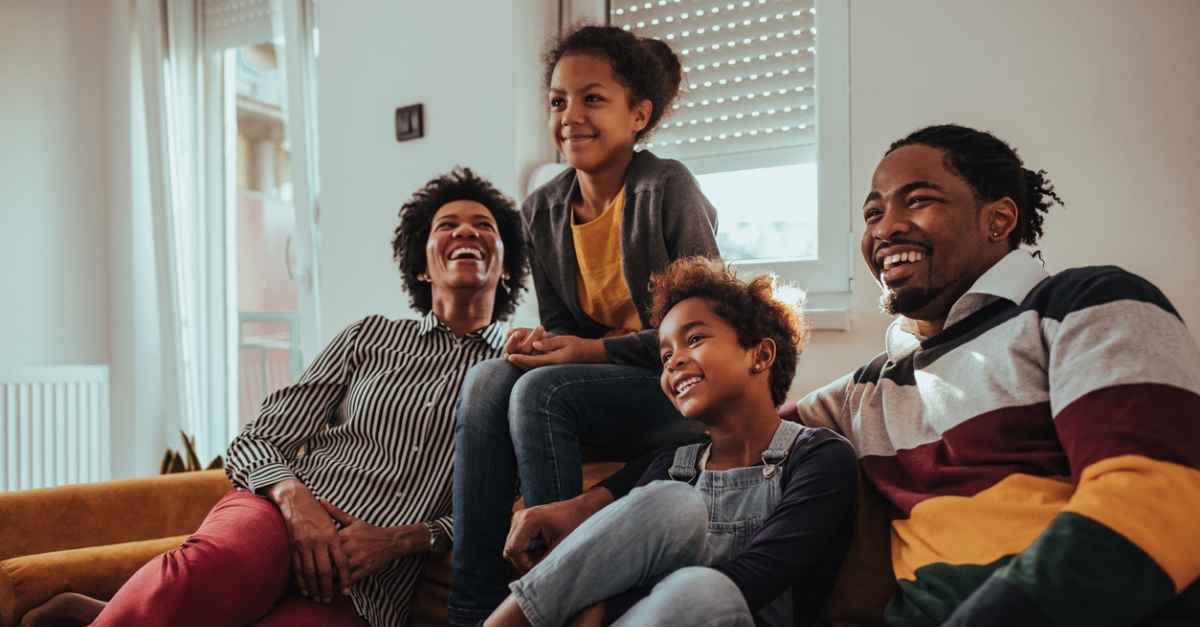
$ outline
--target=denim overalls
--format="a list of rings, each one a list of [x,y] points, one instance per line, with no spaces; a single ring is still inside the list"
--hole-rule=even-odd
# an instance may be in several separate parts
[[[765,465],[719,471],[700,471],[697,478],[697,464],[707,444],[695,444],[680,448],[676,452],[670,474],[673,480],[693,483],[703,499],[709,513],[706,547],[700,565],[709,566],[728,561],[735,557],[760,528],[764,520],[777,506],[780,496],[780,473],[778,467],[786,458],[793,442],[806,427],[790,421],[782,421],[762,457]],[[781,627],[793,624],[790,586],[778,597],[753,615],[757,627]]]

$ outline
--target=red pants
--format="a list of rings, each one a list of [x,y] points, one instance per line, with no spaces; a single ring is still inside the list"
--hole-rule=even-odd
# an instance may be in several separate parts
[[[325,605],[301,596],[292,587],[289,540],[282,516],[273,504],[248,492],[234,491],[226,495],[210,512],[197,532],[179,547],[152,560],[144,566],[120,589],[92,626],[162,625],[181,626],[253,625],[328,626],[364,627],[368,623],[357,614],[350,599],[337,592],[331,604]]]

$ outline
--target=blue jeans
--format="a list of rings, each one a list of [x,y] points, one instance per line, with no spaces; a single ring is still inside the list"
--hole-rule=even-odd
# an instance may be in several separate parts
[[[454,567],[448,617],[455,625],[474,625],[487,616],[506,598],[511,569],[502,554],[509,527],[518,474],[527,507],[573,498],[582,492],[581,442],[634,451],[645,450],[690,438],[704,431],[704,424],[683,418],[659,387],[659,372],[634,366],[574,364],[537,368],[526,373],[499,358],[479,363],[468,372],[458,401],[453,499],[454,531]]]
[[[511,586],[514,598],[535,627],[561,626],[577,613],[591,605],[636,587],[653,586],[652,590],[613,624],[621,626],[662,625],[729,627],[754,625],[754,620],[740,591],[728,577],[716,570],[702,566],[708,539],[708,511],[704,500],[693,487],[681,482],[659,481],[633,491],[629,495],[593,516],[564,540],[545,560]]]

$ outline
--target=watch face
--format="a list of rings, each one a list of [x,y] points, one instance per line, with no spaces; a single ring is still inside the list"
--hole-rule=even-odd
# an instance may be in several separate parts
[[[435,523],[428,523],[430,535],[430,544],[429,549],[431,554],[436,556],[442,554],[446,548],[446,542],[440,526]]]

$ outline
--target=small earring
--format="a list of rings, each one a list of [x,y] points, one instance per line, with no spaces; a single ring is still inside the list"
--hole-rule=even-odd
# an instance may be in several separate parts
[[[993,232],[992,235],[994,237],[999,237],[999,233],[997,232]]]
[[[754,371],[760,371],[761,367],[761,364],[755,364],[753,368]]]

